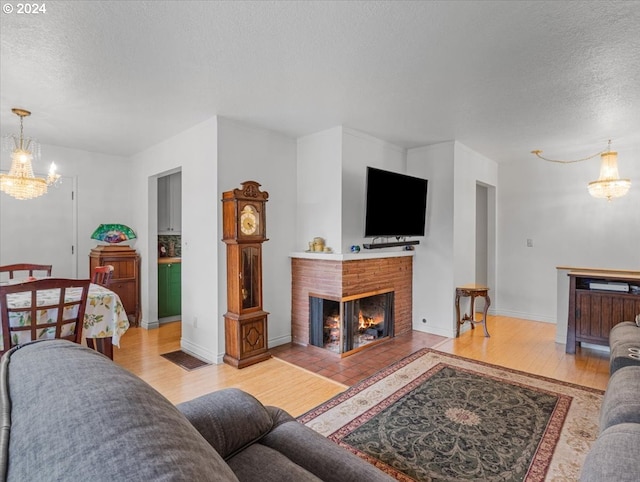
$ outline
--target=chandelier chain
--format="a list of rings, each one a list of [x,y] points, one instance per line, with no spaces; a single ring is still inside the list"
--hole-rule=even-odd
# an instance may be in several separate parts
[[[543,160],[550,162],[566,164],[581,162],[589,160],[597,157],[602,155],[602,154],[611,150],[611,140],[608,141],[608,146],[607,150],[605,150],[584,158],[573,160],[556,160],[547,158],[541,155],[542,150],[536,150],[530,152]]]

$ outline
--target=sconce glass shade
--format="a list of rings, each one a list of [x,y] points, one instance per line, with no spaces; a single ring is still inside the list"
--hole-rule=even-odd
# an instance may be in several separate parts
[[[598,198],[605,198],[610,201],[613,198],[623,197],[630,189],[631,183],[629,179],[620,179],[617,164],[617,152],[613,151],[608,151],[601,154],[602,159],[600,171],[599,180],[588,183],[588,190],[591,196]]]
[[[137,237],[133,230],[127,226],[122,224],[100,224],[92,234],[90,238],[112,244],[114,244],[138,238]]]

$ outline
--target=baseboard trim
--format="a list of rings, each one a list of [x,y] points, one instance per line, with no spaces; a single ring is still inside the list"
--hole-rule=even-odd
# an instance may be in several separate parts
[[[282,336],[268,340],[268,347],[271,348],[282,345],[286,344],[291,343],[292,339],[292,335],[284,335],[286,336]]]
[[[557,323],[555,317],[551,317],[539,314],[534,314],[526,312],[522,312],[509,310],[502,310],[498,313],[491,313],[491,310],[489,310],[489,314],[493,314],[497,316],[506,316],[510,317],[523,319],[531,321],[536,321],[555,324]]]
[[[203,347],[192,343],[187,341],[183,338],[181,338],[180,343],[181,350],[192,355],[209,362],[218,364],[222,363],[222,356],[217,357],[215,354]]]

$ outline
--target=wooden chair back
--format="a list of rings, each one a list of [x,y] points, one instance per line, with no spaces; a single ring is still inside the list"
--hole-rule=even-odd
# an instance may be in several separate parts
[[[113,265],[106,265],[102,266],[96,266],[93,272],[92,283],[100,285],[104,287],[109,287],[112,277],[114,269]]]
[[[48,278],[25,283],[0,285],[0,315],[2,327],[2,340],[0,344],[0,354],[19,344],[34,340],[59,338],[81,343],[84,317],[90,280]]]
[[[52,269],[52,265],[46,265],[34,264],[23,263],[19,264],[15,264],[0,266],[0,273],[5,272],[9,272],[9,279],[14,279],[15,272],[20,272],[24,271],[28,272],[28,276],[25,272],[25,277],[27,276],[31,277],[34,276],[34,271],[37,274],[43,274],[45,271],[47,277],[51,277]]]

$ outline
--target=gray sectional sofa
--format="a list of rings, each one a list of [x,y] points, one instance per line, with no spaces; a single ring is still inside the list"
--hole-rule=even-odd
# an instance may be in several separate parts
[[[60,340],[50,340],[27,344],[13,349],[3,356],[0,366],[0,453],[0,472],[4,480],[15,481],[54,480],[59,481],[279,481],[391,481],[386,474],[296,421],[285,412],[277,408],[264,406],[251,395],[236,389],[221,390],[182,404],[176,407],[146,383],[98,353],[73,343]]]
[[[637,482],[640,478],[640,357],[634,356],[640,349],[640,328],[634,322],[624,322],[614,326],[610,333],[610,376],[600,413],[600,433],[587,455],[580,477],[580,482],[603,482],[607,481],[626,482]]]

